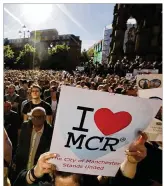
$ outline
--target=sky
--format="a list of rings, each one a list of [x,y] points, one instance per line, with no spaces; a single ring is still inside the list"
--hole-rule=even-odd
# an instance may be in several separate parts
[[[100,40],[103,39],[103,31],[106,25],[112,25],[113,18],[113,14],[114,4],[4,4],[4,38],[14,39],[15,38],[19,38],[18,30],[22,30],[22,26],[25,25],[29,31],[40,29],[50,29],[54,28],[58,30],[59,35],[66,34],[73,34],[80,37],[82,41],[82,49],[87,49]]]

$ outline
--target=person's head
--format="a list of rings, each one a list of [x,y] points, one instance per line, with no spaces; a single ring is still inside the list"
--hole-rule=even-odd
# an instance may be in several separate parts
[[[4,101],[4,112],[5,114],[9,113],[12,107],[11,103],[7,101]]]
[[[98,91],[103,91],[103,85],[99,85],[97,88]]]
[[[80,85],[83,87],[85,86],[85,81],[81,81]]]
[[[40,99],[41,91],[41,87],[39,85],[35,84],[34,83],[31,87],[31,98],[34,99]]]
[[[50,87],[54,86],[57,87],[58,85],[56,81],[55,80],[51,80],[53,81],[50,81]]]
[[[28,88],[27,91],[27,99],[30,100],[31,100],[31,88]]]
[[[22,82],[22,86],[26,89],[28,89],[28,84],[27,80],[23,80]]]
[[[40,107],[35,107],[31,112],[31,117],[34,128],[39,128],[43,126],[46,119],[46,112],[44,108]]]
[[[96,90],[96,86],[95,82],[92,81],[91,84],[90,89],[95,90]]]
[[[57,91],[57,87],[53,86],[51,86],[50,89],[51,96],[52,96],[56,95]]]
[[[73,84],[74,83],[74,79],[72,75],[70,78],[70,83]]]
[[[56,172],[54,183],[55,186],[81,186],[83,181],[83,180],[81,176],[82,175],[72,173],[62,172]]]
[[[82,88],[81,85],[76,85],[76,88]]]
[[[10,84],[8,87],[8,93],[11,95],[15,93],[15,85],[14,84]]]

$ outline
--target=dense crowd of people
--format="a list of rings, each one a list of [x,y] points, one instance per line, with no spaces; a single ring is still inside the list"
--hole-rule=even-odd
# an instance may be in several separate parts
[[[86,74],[90,75],[93,74],[93,73],[98,75],[99,74],[103,76],[104,75],[106,76],[109,72],[109,74],[113,74],[118,75],[123,77],[127,74],[125,73],[133,73],[133,70],[136,69],[158,69],[160,74],[162,73],[162,62],[158,60],[159,61],[149,61],[145,60],[139,56],[136,56],[136,58],[132,60],[129,60],[126,56],[121,60],[117,60],[116,62],[112,62],[112,61],[107,64],[101,64],[97,63],[95,64],[91,61],[86,63],[82,63],[82,65],[83,67],[84,65]]]
[[[160,148],[161,144],[147,141],[147,137],[145,133],[140,132],[139,138],[130,145],[126,152],[127,157],[120,167],[115,177],[104,177],[100,175],[94,176],[60,172],[55,169],[55,165],[51,165],[47,160],[56,156],[56,155],[48,152],[50,148],[51,141],[60,93],[61,86],[63,85],[86,89],[109,92],[110,94],[114,93],[131,96],[137,96],[137,89],[135,76],[132,80],[126,79],[125,74],[128,72],[132,72],[135,68],[160,69],[161,67],[159,63],[146,63],[139,58],[135,58],[135,62],[131,63],[125,58],[120,62],[119,60],[113,67],[111,63],[105,72],[105,68],[100,66],[97,68],[88,65],[83,72],[74,71],[71,73],[65,71],[39,70],[28,70],[24,71],[14,70],[6,70],[4,73],[4,146],[4,165],[7,169],[4,179],[6,185],[23,186],[29,184],[35,185],[76,186],[91,185],[134,186],[146,186],[154,184],[157,182],[162,184],[162,152]]]

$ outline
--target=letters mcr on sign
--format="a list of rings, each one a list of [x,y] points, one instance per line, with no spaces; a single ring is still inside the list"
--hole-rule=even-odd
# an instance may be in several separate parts
[[[71,148],[71,145],[76,146],[76,149],[82,149],[82,146],[84,142],[86,144],[84,145],[87,150],[91,150],[93,151],[95,150],[106,151],[108,147],[112,151],[117,151],[113,148],[119,143],[119,139],[110,137],[105,137],[93,136],[89,138],[87,138],[87,134],[90,130],[84,127],[85,123],[85,119],[87,112],[93,112],[94,110],[95,109],[86,107],[78,106],[77,106],[77,109],[82,111],[82,115],[79,127],[74,127],[72,128],[72,132],[68,132],[68,138],[65,147],[70,148]],[[121,130],[129,125],[132,119],[131,115],[127,112],[119,112],[114,114],[113,112],[106,108],[102,108],[98,110],[97,110],[94,115],[95,124],[104,135],[109,135],[117,132]],[[91,147],[90,142],[92,141],[95,140],[97,145],[98,143],[102,144],[97,146],[99,147]],[[74,134],[77,131],[83,132],[76,139]]]

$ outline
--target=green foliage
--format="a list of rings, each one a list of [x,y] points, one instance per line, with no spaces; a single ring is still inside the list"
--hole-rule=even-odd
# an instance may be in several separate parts
[[[56,70],[56,69],[60,70],[64,69],[68,70],[71,66],[70,65],[70,60],[69,51],[70,47],[69,47],[65,44],[61,45],[57,45],[51,48],[48,48],[48,53],[49,57],[48,61],[43,61],[41,65],[41,69],[52,69]]]
[[[70,48],[71,47],[69,47],[65,44],[61,45],[56,45],[55,47],[49,48],[48,49],[48,53],[50,56],[58,53],[64,52],[68,52]]]
[[[16,58],[16,62],[18,62],[24,58],[26,56],[31,55],[29,54],[34,54],[36,51],[36,49],[29,44],[26,44],[23,49],[24,50],[20,51],[19,56]]]
[[[34,53],[36,56],[36,49],[32,46],[29,44],[25,44],[27,45],[24,45],[23,49],[20,51],[18,57],[16,59],[16,63],[15,63],[17,66],[17,68],[24,69],[30,69],[28,68],[32,69],[33,67],[33,57]]]
[[[90,48],[87,52],[88,57],[91,59],[91,57],[95,56],[94,55],[94,48]]]
[[[4,45],[4,61],[6,61],[14,58],[14,54],[13,50],[12,50],[10,45],[6,45],[5,47]]]

